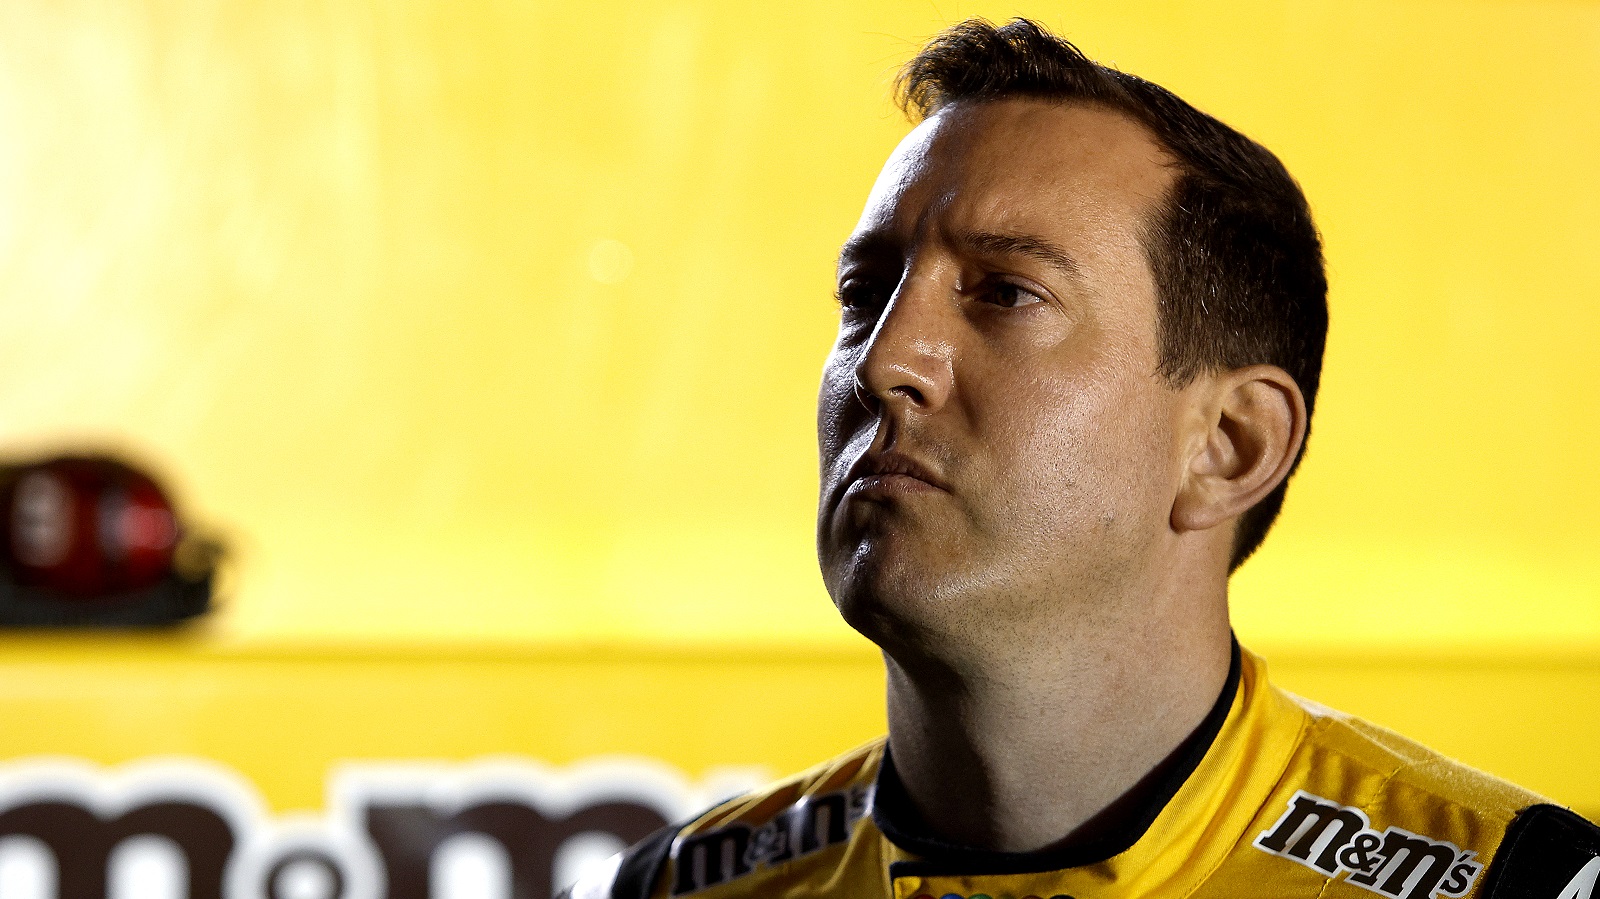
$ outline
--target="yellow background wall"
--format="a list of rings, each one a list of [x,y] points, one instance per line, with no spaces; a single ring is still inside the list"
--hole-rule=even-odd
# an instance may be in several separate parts
[[[834,329],[831,263],[884,156],[908,127],[888,101],[888,80],[924,38],[965,15],[1040,17],[1098,57],[1160,82],[1274,148],[1306,187],[1328,242],[1334,322],[1315,434],[1276,534],[1234,582],[1240,638],[1275,661],[1283,681],[1593,810],[1600,806],[1592,749],[1600,722],[1600,353],[1600,168],[1600,5],[1590,2],[1090,2],[1013,5],[914,2],[600,3],[125,2],[0,4],[0,449],[16,457],[60,447],[108,447],[146,461],[233,550],[227,607],[197,633],[174,639],[12,637],[0,643],[0,710],[26,711],[34,727],[0,736],[0,754],[74,753],[109,762],[165,751],[213,754],[258,779],[275,803],[313,803],[316,767],[349,754],[456,756],[516,750],[560,761],[595,752],[655,753],[692,772],[722,762],[789,769],[881,729],[876,662],[828,607],[811,555],[815,378]],[[267,751],[251,733],[288,717],[295,702],[313,703],[331,731],[308,749]],[[770,722],[695,692],[725,681],[779,685]],[[683,698],[712,736],[660,742],[675,714],[652,690]],[[592,739],[562,742],[555,725],[490,723],[564,715]],[[813,715],[806,738],[786,743],[779,711]],[[584,702],[586,677],[608,678],[602,701]],[[413,740],[398,719],[456,737]],[[616,671],[652,672],[636,691]]]

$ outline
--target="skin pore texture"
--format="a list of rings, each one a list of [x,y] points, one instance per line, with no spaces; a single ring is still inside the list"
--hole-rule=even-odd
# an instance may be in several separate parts
[[[1206,373],[1178,386],[1158,374],[1157,292],[1141,238],[1177,175],[1175,163],[1141,124],[1103,107],[1028,98],[949,104],[918,126],[890,156],[839,259],[840,334],[824,368],[818,415],[821,475],[817,541],[825,584],[845,619],[884,649],[891,751],[911,801],[934,832],[955,843],[1003,852],[1073,845],[1113,827],[1215,703],[1230,667],[1227,572],[1235,519],[1285,477],[1307,427],[1304,401],[1290,376],[1270,365]]]

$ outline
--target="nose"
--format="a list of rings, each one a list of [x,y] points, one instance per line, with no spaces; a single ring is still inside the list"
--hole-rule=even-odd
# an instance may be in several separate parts
[[[953,311],[935,284],[908,276],[887,305],[855,367],[855,388],[857,396],[870,411],[878,412],[880,405],[930,412],[940,407],[948,400],[953,384],[954,329]]]

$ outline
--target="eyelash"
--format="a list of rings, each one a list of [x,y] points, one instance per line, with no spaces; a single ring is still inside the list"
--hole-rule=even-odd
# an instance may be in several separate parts
[[[852,300],[852,296],[862,292],[879,289],[872,281],[852,276],[839,283],[834,294],[835,301],[844,309],[881,308],[888,298],[880,294],[869,301],[864,302]],[[996,297],[1003,292],[1013,292],[1025,294],[1034,298],[1034,302],[1021,303],[1017,302],[1008,303],[998,302],[992,304],[1008,309],[1024,307],[1047,301],[1042,293],[1028,286],[1010,281],[996,281],[984,286],[978,296],[986,298]]]
[[[1024,294],[1034,298],[1035,302],[1006,304],[996,303],[1004,308],[1020,308],[1038,303],[1045,302],[1045,297],[1039,292],[1024,285],[1007,281],[1002,281],[997,283],[985,293],[992,297],[1003,291],[1013,291]]]
[[[843,309],[859,309],[871,307],[881,307],[886,301],[886,296],[873,302],[853,302],[851,296],[865,290],[871,290],[876,289],[876,285],[870,281],[856,277],[852,277],[840,282],[835,291],[835,299]]]

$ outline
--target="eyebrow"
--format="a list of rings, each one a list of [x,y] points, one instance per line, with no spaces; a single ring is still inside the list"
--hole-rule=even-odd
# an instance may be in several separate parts
[[[880,260],[899,257],[903,251],[898,242],[886,231],[876,230],[854,236],[842,245],[837,260],[838,267],[842,268],[849,263]]]
[[[1043,239],[1028,234],[966,230],[956,233],[956,242],[973,251],[992,256],[1021,256],[1033,259],[1051,267],[1069,278],[1082,279],[1081,265],[1061,248]],[[886,231],[876,230],[857,235],[846,242],[840,249],[837,265],[841,268],[850,263],[901,257],[904,251],[900,242]]]
[[[1052,267],[1064,275],[1079,280],[1082,276],[1081,267],[1077,261],[1059,247],[1040,238],[1024,234],[977,231],[964,231],[957,235],[958,241],[979,252],[991,255],[1008,255],[1028,257]]]

